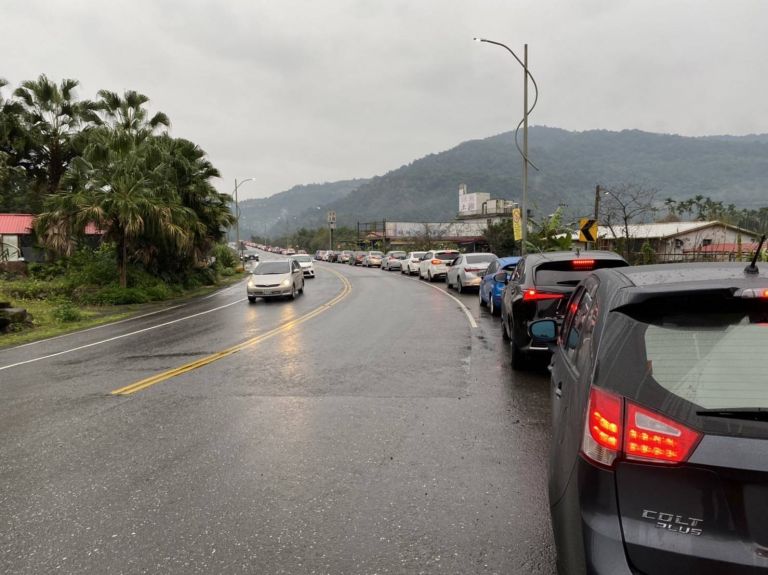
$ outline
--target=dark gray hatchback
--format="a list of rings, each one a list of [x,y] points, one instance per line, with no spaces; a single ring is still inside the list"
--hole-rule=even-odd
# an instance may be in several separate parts
[[[768,573],[768,268],[757,274],[746,273],[742,264],[676,264],[596,270],[575,289],[561,327],[551,319],[531,323],[531,333],[538,344],[554,344],[552,363],[552,435],[549,482],[551,513],[560,573],[643,574],[716,573],[743,574]]]

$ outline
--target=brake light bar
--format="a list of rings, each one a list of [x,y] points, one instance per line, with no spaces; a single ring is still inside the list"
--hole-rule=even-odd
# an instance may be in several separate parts
[[[701,438],[702,434],[662,415],[643,408],[624,398],[596,387],[591,387],[582,440],[582,454],[591,460],[602,465],[612,466],[616,459],[622,456],[630,460],[668,464],[680,463],[686,461]]]
[[[578,269],[582,270],[594,268],[595,263],[595,259],[577,259],[572,261],[572,265],[574,269]]]
[[[439,259],[432,259],[431,262],[431,264],[435,265],[439,265],[444,264],[444,261]]]
[[[534,289],[526,289],[523,293],[523,301],[536,301],[558,299],[562,299],[565,294],[558,293],[542,292],[538,291]]]

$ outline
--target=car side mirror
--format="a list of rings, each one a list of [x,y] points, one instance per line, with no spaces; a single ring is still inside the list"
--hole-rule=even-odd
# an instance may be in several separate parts
[[[494,275],[494,281],[502,283],[507,284],[509,280],[509,276],[506,272],[502,271],[503,272],[499,272]]]
[[[559,324],[555,319],[542,319],[530,323],[528,329],[534,344],[545,345],[555,344],[558,338]]]

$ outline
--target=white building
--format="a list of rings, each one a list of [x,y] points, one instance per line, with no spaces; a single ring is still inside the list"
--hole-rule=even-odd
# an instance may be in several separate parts
[[[721,261],[738,260],[755,252],[759,242],[760,234],[718,221],[696,221],[694,222],[677,222],[642,224],[630,224],[627,229],[629,240],[629,254],[639,254],[646,243],[653,249],[656,261],[662,262],[679,261],[699,261],[706,260]],[[623,225],[599,226],[597,248],[623,252],[622,245],[625,241],[625,230]],[[585,248],[584,242],[579,242],[579,233],[573,235],[574,246]]]

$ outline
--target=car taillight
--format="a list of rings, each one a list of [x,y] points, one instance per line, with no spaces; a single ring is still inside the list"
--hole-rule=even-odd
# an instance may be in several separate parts
[[[582,440],[582,453],[591,460],[602,465],[611,466],[617,458],[623,455],[626,459],[656,463],[680,463],[686,461],[701,438],[702,434],[671,419],[641,407],[624,398],[595,387],[591,387]]]
[[[598,388],[591,387],[582,441],[582,451],[585,456],[598,463],[611,466],[620,453],[622,424],[622,413],[623,407],[621,398]]]
[[[483,268],[465,268],[465,272],[474,273],[476,273],[484,271]]]
[[[523,301],[536,301],[554,299],[559,299],[563,298],[565,294],[557,293],[540,292],[534,289],[526,289],[523,293]]]
[[[592,269],[595,264],[595,260],[591,259],[577,259],[572,261],[572,266],[574,269],[585,270]]]
[[[675,421],[627,402],[627,421],[625,433],[624,450],[628,459],[632,459],[668,463],[678,463],[686,460],[702,435]]]
[[[435,265],[439,265],[444,263],[442,260],[438,259],[432,259],[431,262],[431,264]]]

